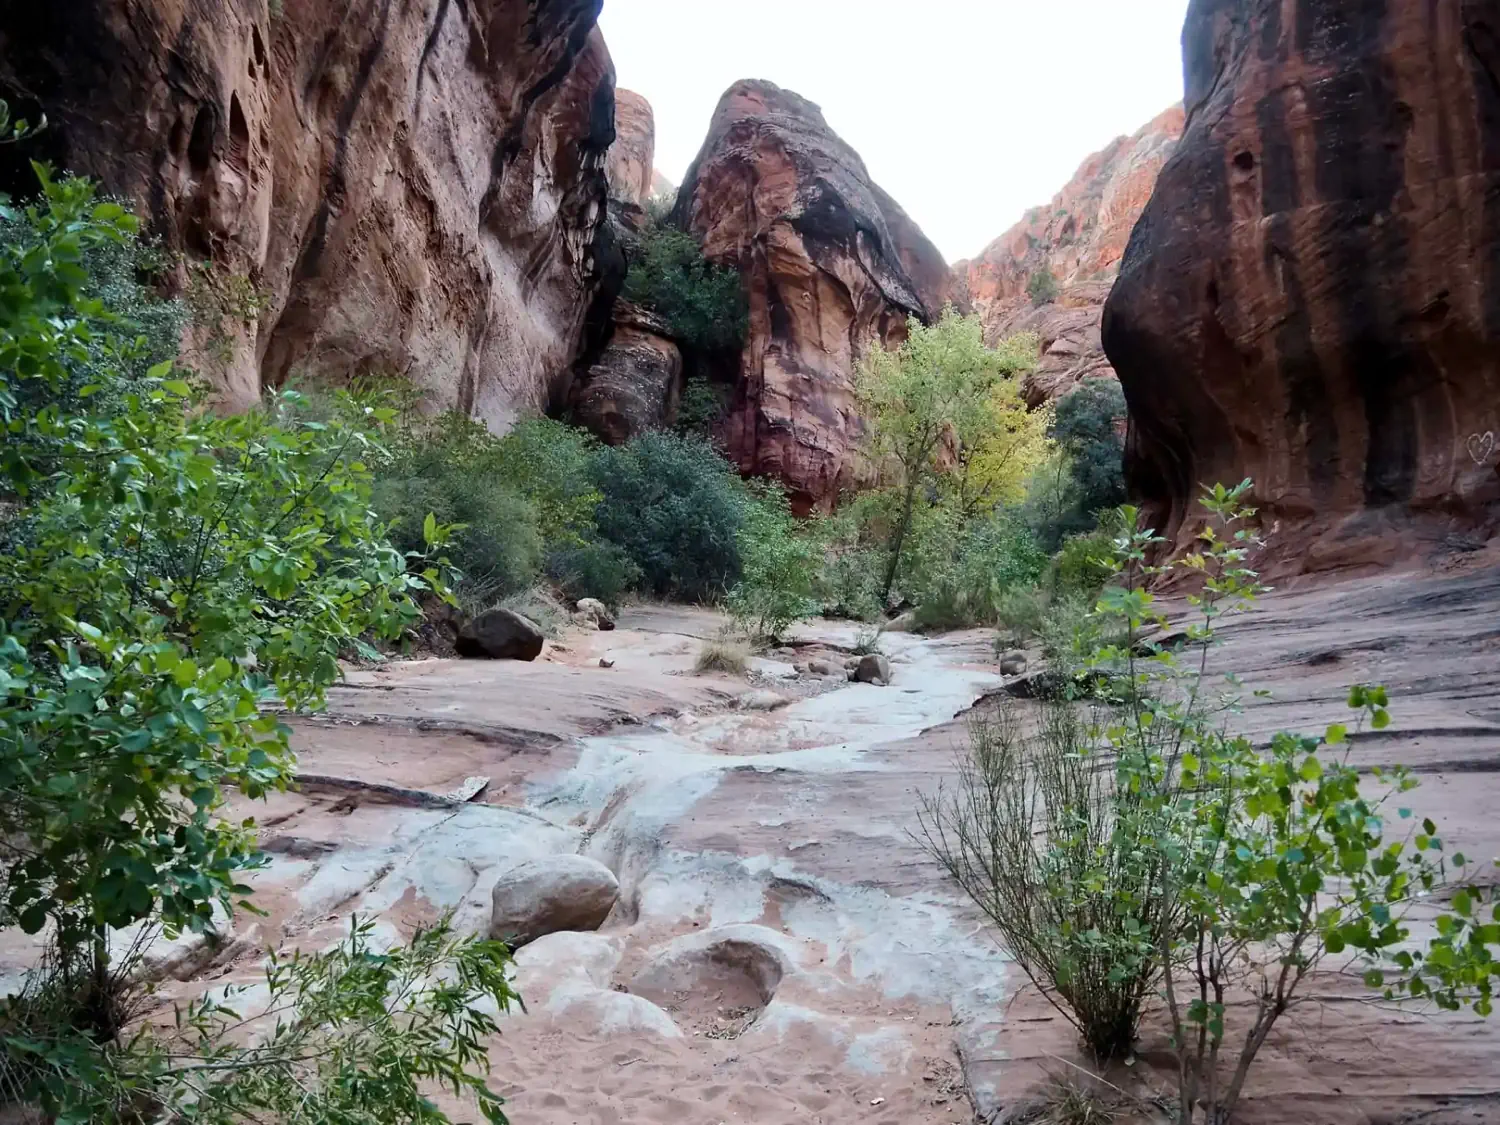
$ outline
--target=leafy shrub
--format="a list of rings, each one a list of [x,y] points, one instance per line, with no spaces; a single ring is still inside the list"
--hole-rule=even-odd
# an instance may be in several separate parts
[[[776,640],[796,620],[814,614],[819,607],[814,597],[821,545],[797,523],[780,488],[766,487],[756,490],[736,540],[741,564],[741,577],[730,592],[727,605],[734,619],[755,640]]]
[[[1374,796],[1346,753],[1349,730],[1335,722],[1319,738],[1277,734],[1266,749],[1228,730],[1224,718],[1238,703],[1202,691],[1203,654],[1184,661],[1141,640],[1143,629],[1164,624],[1144,583],[1147,554],[1161,541],[1124,509],[1125,532],[1115,542],[1116,577],[1099,597],[1093,628],[1118,640],[1094,647],[1086,669],[1106,685],[1100,717],[1084,724],[1070,705],[1054,705],[1039,739],[1028,750],[1011,730],[974,737],[956,792],[924,800],[919,825],[929,849],[994,922],[1017,961],[1102,1056],[1130,1050],[1143,996],[1160,981],[1179,1065],[1178,1125],[1229,1121],[1259,1049],[1312,973],[1330,958],[1365,960],[1365,983],[1391,1001],[1414,997],[1488,1016],[1499,971],[1500,926],[1479,921],[1483,891],[1465,886],[1435,921],[1436,938],[1415,943],[1406,921],[1464,856],[1447,859],[1432,821],[1402,838],[1391,832],[1384,816],[1386,800],[1415,788],[1417,779],[1399,766],[1374,773]],[[1232,490],[1216,485],[1203,499],[1212,521],[1187,565],[1204,577],[1189,645],[1211,646],[1220,620],[1252,602],[1261,588],[1245,561],[1258,541],[1246,524],[1248,480]],[[1359,720],[1378,730],[1390,725],[1385,689],[1356,684],[1347,700]],[[1238,1018],[1247,1022],[1240,1046],[1229,1046],[1229,1029]]]
[[[1049,269],[1044,267],[1033,272],[1028,281],[1027,292],[1034,306],[1040,307],[1056,300],[1059,293],[1059,288],[1055,278]]]
[[[1077,597],[1090,602],[1115,573],[1113,536],[1109,530],[1101,529],[1087,534],[1073,536],[1066,540],[1052,562],[1049,577],[1049,584],[1055,597],[1063,598]]]
[[[916,603],[917,623],[925,628],[943,629],[998,623],[1003,600],[1010,591],[1033,587],[1046,566],[1046,558],[1023,523],[1003,516],[994,516],[957,529],[947,520],[936,523],[936,534],[923,537],[924,548],[908,579],[909,595]]]
[[[442,590],[440,567],[394,549],[371,511],[370,469],[394,410],[344,401],[327,420],[312,417],[295,391],[233,418],[215,415],[168,361],[152,363],[152,329],[127,313],[155,307],[142,293],[95,298],[108,287],[89,268],[135,236],[135,221],[115,204],[96,202],[91,184],[42,176],[42,200],[20,212],[5,206],[0,251],[0,410],[10,419],[0,457],[0,523],[8,547],[0,559],[0,919],[31,933],[47,931],[58,976],[0,1011],[8,1092],[59,1121],[190,1119],[219,1124],[257,1116],[299,1120],[446,1121],[425,1095],[433,1083],[474,1093],[491,1122],[504,1119],[479,1074],[493,1023],[480,1004],[509,1005],[503,947],[440,936],[376,956],[358,933],[347,951],[272,965],[269,989],[287,1015],[252,1048],[237,1044],[235,1015],[201,1000],[174,1034],[148,1025],[124,1041],[108,932],[141,923],[202,932],[248,890],[237,879],[259,861],[252,824],[222,818],[227,785],[254,799],[292,784],[296,764],[274,708],[315,709],[339,674],[337,656],[365,635],[393,638],[420,617],[413,595]],[[429,516],[423,520],[423,551],[440,548],[448,530]]]
[[[1025,739],[1019,719],[1008,707],[970,723],[967,755],[961,760],[956,788],[919,799],[919,839],[949,875],[986,913],[1019,965],[1047,999],[1077,1027],[1087,1048],[1100,1060],[1124,1057],[1133,1045],[1142,1010],[1162,972],[1156,949],[1175,922],[1162,897],[1154,865],[1120,829],[1122,822],[1108,774],[1099,768],[1097,736],[1070,702],[1047,703],[1038,735]]]
[[[668,227],[655,227],[642,233],[640,253],[630,263],[622,295],[656,312],[666,320],[675,336],[691,347],[704,350],[737,349],[742,346],[748,329],[747,303],[738,271],[708,264],[694,236]]]
[[[1041,633],[1048,602],[1041,590],[1035,587],[1023,587],[1015,586],[1003,592],[996,607],[996,620],[1003,632],[996,644],[1000,647],[1008,648],[1016,644],[1024,644]]]
[[[714,428],[724,416],[728,405],[729,388],[699,376],[690,376],[685,380],[675,425],[678,433],[706,438],[710,437]]]
[[[870,622],[882,612],[879,595],[880,574],[883,561],[876,550],[868,548],[835,546],[827,549],[818,572],[817,587],[823,615]]]
[[[585,550],[593,534],[593,512],[599,497],[591,479],[594,444],[587,434],[546,419],[522,420],[504,437],[493,436],[481,423],[451,411],[432,419],[411,416],[397,434],[393,454],[382,463],[374,492],[375,509],[390,522],[390,538],[404,550],[416,549],[427,512],[435,513],[439,522],[456,525],[450,556],[460,575],[458,594],[468,608],[478,608],[533,586],[547,564],[550,570],[555,557]]]
[[[213,991],[178,1010],[177,1019],[161,1026],[148,1022],[124,1044],[103,1043],[64,1024],[30,1024],[24,1041],[25,1093],[58,1122],[194,1121],[206,1125],[235,1125],[243,1121],[357,1122],[379,1125],[449,1121],[429,1098],[434,1087],[474,1099],[486,1122],[504,1125],[503,1100],[486,1086],[484,1040],[498,1032],[496,1017],[519,1002],[508,978],[511,958],[503,943],[456,935],[446,922],[418,934],[407,947],[378,945],[371,921],[354,921],[348,938],[331,950],[308,955],[269,956],[262,985]],[[244,1022],[272,1012],[250,1046],[242,1043]]]
[[[643,588],[655,596],[700,600],[723,595],[741,576],[738,537],[748,515],[749,499],[737,473],[711,446],[700,440],[664,433],[646,433],[621,446],[600,449],[593,462],[594,484],[601,496],[595,518],[600,539],[618,546],[639,570]]]
[[[547,572],[571,601],[593,597],[613,609],[617,609],[624,595],[640,581],[641,572],[623,548],[613,543],[593,541],[576,546],[560,548],[550,555]]]

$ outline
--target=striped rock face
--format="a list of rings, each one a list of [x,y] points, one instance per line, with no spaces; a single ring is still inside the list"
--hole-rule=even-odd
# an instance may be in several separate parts
[[[742,471],[782,480],[797,510],[830,509],[842,491],[870,479],[871,473],[860,452],[864,432],[853,395],[853,376],[863,352],[872,345],[895,346],[905,339],[908,317],[933,320],[957,294],[954,276],[939,252],[899,205],[873,182],[859,155],[830,129],[816,105],[766,81],[736,83],[721,97],[706,139],[677,196],[673,221],[698,237],[708,260],[739,270],[749,302],[749,338],[733,377],[735,391],[720,437]]]
[[[188,354],[230,407],[246,405],[288,377],[337,382],[367,372],[403,375],[427,390],[435,405],[469,410],[493,425],[566,401],[574,364],[605,328],[623,264],[609,242],[605,159],[614,137],[614,70],[595,23],[598,0],[440,0],[427,4],[310,0],[82,0],[64,5],[13,5],[0,16],[0,94],[28,116],[44,110],[50,125],[32,146],[7,146],[0,154],[0,190],[33,190],[26,159],[35,156],[98,179],[108,193],[129,198],[167,249],[182,254],[178,284],[211,276],[208,291],[242,295],[187,343]]]
[[[1483,435],[1500,433],[1500,9],[1482,0],[1194,0],[1184,29],[1187,128],[1132,236],[1103,319],[1103,343],[1124,387],[1133,422],[1126,455],[1129,481],[1161,527],[1180,539],[1193,529],[1193,500],[1200,484],[1252,478],[1276,557],[1300,570],[1395,562],[1484,543],[1500,518],[1496,451]]]

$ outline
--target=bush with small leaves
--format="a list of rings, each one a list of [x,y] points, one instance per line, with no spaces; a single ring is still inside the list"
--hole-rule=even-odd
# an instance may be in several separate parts
[[[601,497],[596,510],[597,537],[620,548],[640,572],[642,589],[655,596],[707,601],[723,596],[740,578],[739,536],[749,514],[750,500],[737,472],[706,441],[654,431],[641,435],[622,446],[601,448],[592,463],[593,483]]]
[[[674,336],[693,349],[710,351],[740,348],[748,330],[748,307],[741,280],[736,270],[709,264],[694,236],[667,226],[655,226],[641,233],[641,248],[630,262],[622,296],[658,313],[666,320]]]
[[[313,420],[296,392],[281,393],[266,408],[221,418],[167,359],[141,370],[153,344],[127,314],[150,300],[107,307],[89,265],[135,238],[135,220],[79,179],[55,180],[39,167],[42,196],[25,210],[5,205],[0,236],[0,411],[9,423],[0,455],[0,604],[0,854],[4,920],[34,934],[47,928],[62,960],[101,982],[108,972],[108,932],[152,917],[171,928],[201,930],[245,891],[238,874],[258,861],[252,826],[223,820],[224,788],[233,785],[252,798],[290,785],[295,763],[275,708],[316,708],[340,673],[337,656],[369,636],[394,638],[420,617],[413,595],[443,589],[440,564],[392,548],[371,508],[370,471],[393,412],[377,404],[344,403],[333,420]],[[422,554],[440,547],[448,530],[429,515],[422,522]],[[78,995],[79,1009],[103,1010],[96,997]]]

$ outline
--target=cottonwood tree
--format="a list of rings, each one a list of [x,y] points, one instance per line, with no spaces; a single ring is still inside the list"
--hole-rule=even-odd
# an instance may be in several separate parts
[[[881,591],[882,600],[888,598],[897,576],[919,496],[961,467],[974,467],[976,482],[987,478],[990,491],[998,490],[1007,478],[1005,444],[1000,435],[1016,420],[1000,385],[1030,364],[1021,347],[999,350],[986,347],[979,318],[960,316],[950,305],[930,327],[911,317],[906,341],[895,352],[871,347],[858,368],[855,383],[856,395],[869,426],[871,454],[889,475],[897,497]],[[987,441],[992,455],[986,460]]]

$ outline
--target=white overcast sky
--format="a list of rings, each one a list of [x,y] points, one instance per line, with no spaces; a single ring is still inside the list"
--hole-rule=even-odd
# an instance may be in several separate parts
[[[703,140],[719,95],[737,79],[762,77],[819,103],[830,125],[860,152],[873,176],[914,218],[950,261],[973,256],[1035,205],[1049,201],[1087,156],[1121,133],[1131,133],[1182,97],[1180,34],[1188,0],[605,0],[600,23],[616,66],[619,86],[644,94],[656,111],[656,167],[679,183]]]

